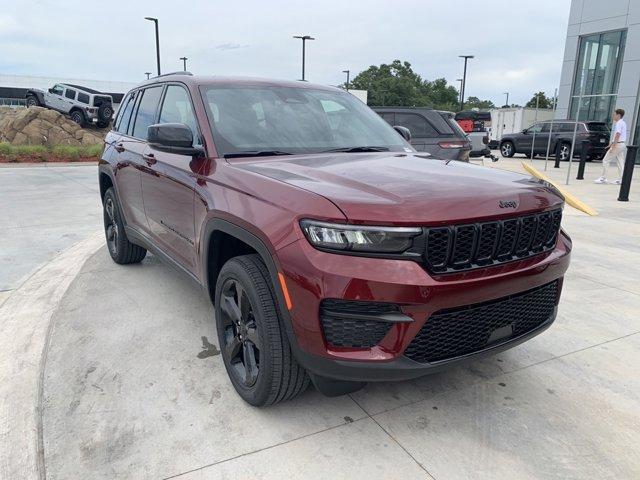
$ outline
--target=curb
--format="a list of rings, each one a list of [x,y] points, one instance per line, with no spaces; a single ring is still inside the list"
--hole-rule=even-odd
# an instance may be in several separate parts
[[[87,259],[104,244],[103,232],[93,235],[64,251],[33,274],[0,305],[0,324],[2,328],[0,339],[0,453],[0,478],[34,480],[44,479],[44,460],[40,434],[41,426],[41,412],[39,404],[43,361],[48,347],[51,319],[67,289]]]

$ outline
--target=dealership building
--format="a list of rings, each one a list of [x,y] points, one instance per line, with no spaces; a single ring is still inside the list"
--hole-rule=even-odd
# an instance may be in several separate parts
[[[628,143],[640,143],[639,101],[640,79],[640,0],[572,0],[568,25],[557,107],[556,118],[563,119],[568,118],[612,122],[612,111],[616,108],[623,108],[626,112],[625,117],[629,130]]]

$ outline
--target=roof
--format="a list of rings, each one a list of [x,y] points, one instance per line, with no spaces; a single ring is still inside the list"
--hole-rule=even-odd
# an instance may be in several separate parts
[[[87,92],[93,94],[103,94],[105,93],[96,90],[78,85],[65,83],[61,83],[63,85]],[[107,95],[109,94],[104,94]]]
[[[345,91],[336,87],[310,83],[305,81],[293,80],[283,80],[262,78],[235,76],[216,76],[194,75],[189,72],[176,72],[151,78],[141,83],[136,88],[163,82],[175,81],[195,86],[204,85],[227,85],[268,86],[275,86],[299,88],[305,88],[335,91]]]

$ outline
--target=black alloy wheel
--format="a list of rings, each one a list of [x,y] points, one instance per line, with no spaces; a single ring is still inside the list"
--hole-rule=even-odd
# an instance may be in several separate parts
[[[242,285],[236,279],[228,278],[223,285],[221,299],[221,318],[224,329],[222,337],[224,343],[221,347],[226,359],[231,367],[230,374],[235,375],[236,379],[248,388],[252,387],[256,382],[260,373],[261,345],[253,307]]]
[[[104,220],[107,244],[110,252],[113,256],[117,256],[117,250],[119,230],[115,215],[115,207],[113,199],[109,197],[105,201],[104,208],[106,215],[104,216]]]

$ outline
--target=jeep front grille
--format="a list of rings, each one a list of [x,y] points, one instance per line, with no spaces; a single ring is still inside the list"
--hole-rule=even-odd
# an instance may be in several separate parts
[[[560,225],[562,213],[560,209],[549,212],[544,212],[511,219],[445,227],[426,228],[425,260],[427,269],[433,273],[445,273],[468,270],[474,268],[494,265],[528,257],[554,248]]]
[[[558,280],[522,293],[479,304],[438,311],[430,316],[416,336],[405,350],[404,356],[421,363],[438,361],[480,351],[492,345],[499,344],[532,331],[550,319],[554,312],[558,294]]]

